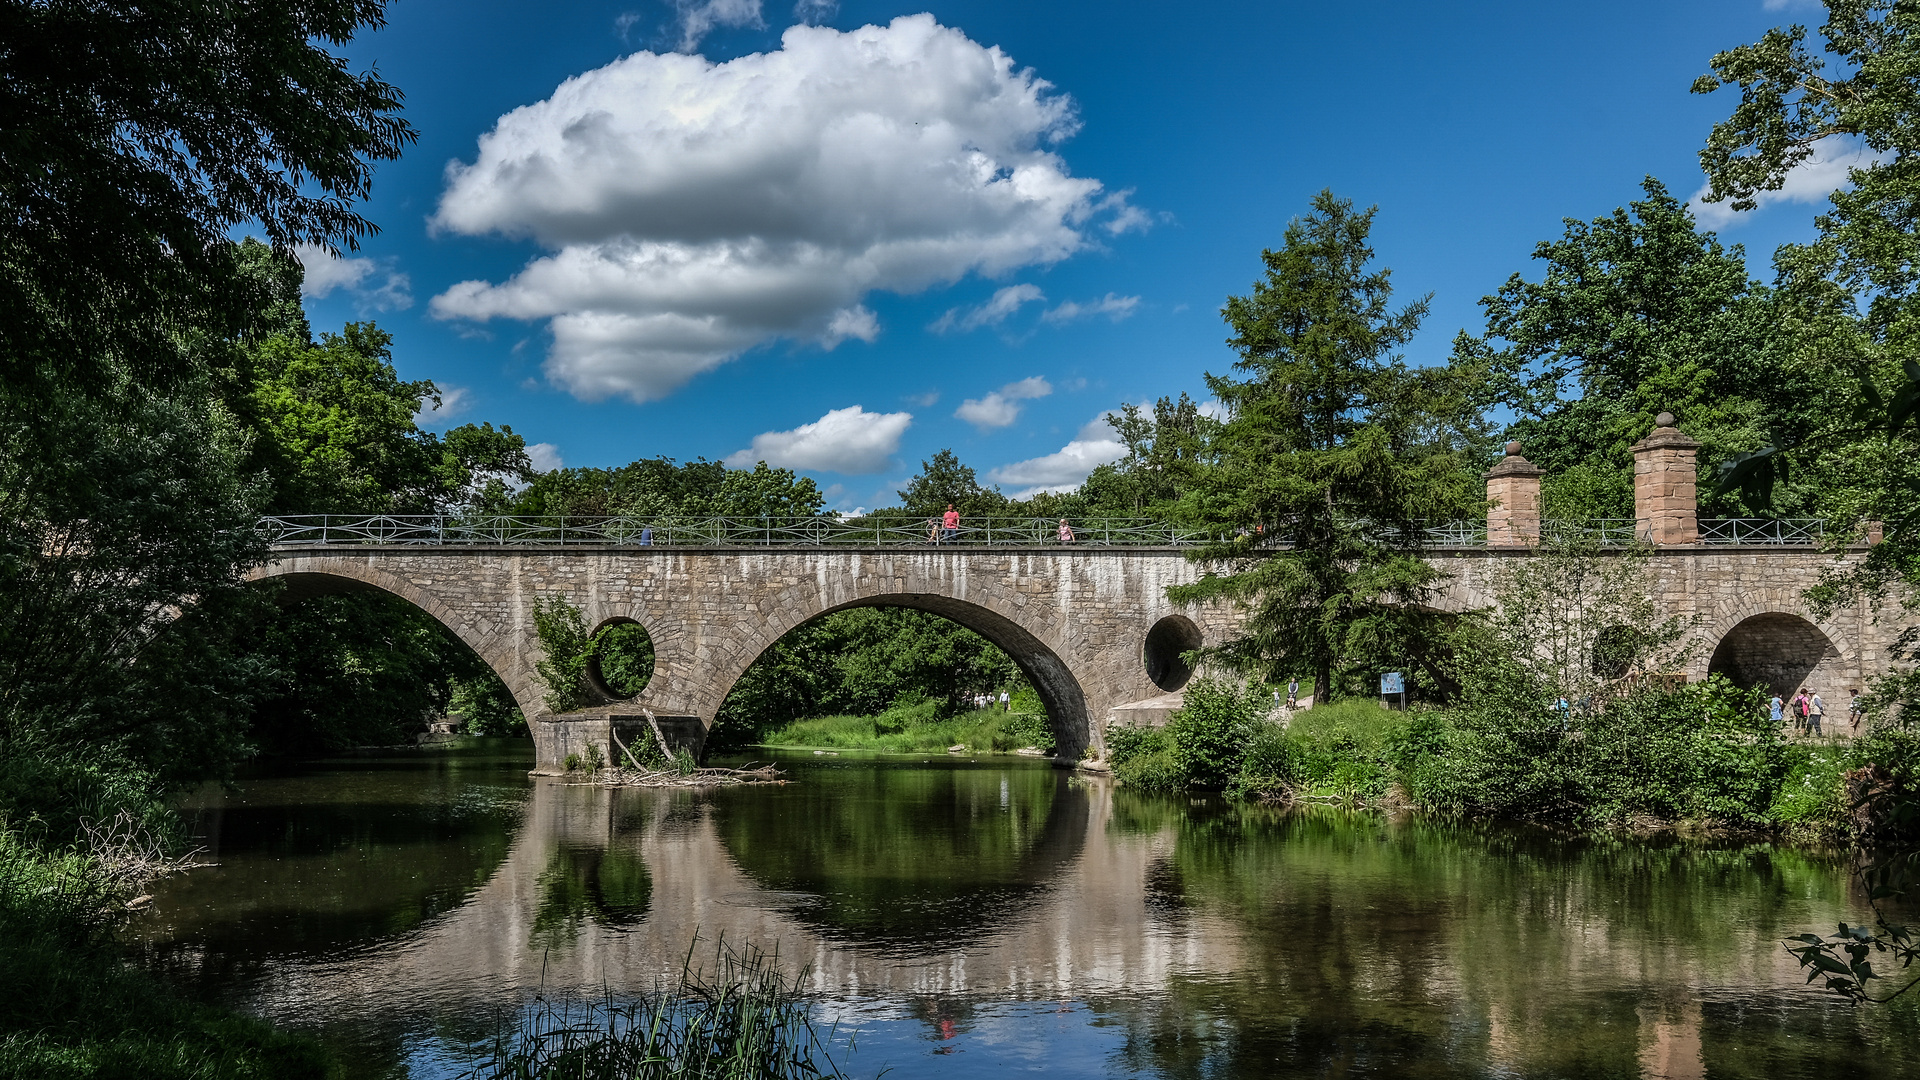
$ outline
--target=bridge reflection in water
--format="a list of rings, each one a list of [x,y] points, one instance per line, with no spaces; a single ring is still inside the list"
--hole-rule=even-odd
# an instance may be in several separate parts
[[[647,988],[677,972],[695,935],[779,948],[783,964],[811,967],[811,989],[865,1026],[862,1074],[928,1053],[927,1041],[972,1027],[1018,1041],[1051,1030],[1066,1072],[1246,1076],[1380,1072],[1586,1076],[1837,1076],[1877,1055],[1913,1066],[1912,1011],[1855,1012],[1804,989],[1778,938],[1853,914],[1845,869],[1827,858],[1771,845],[1590,838],[1137,796],[1017,761],[876,764],[841,757],[803,763],[790,786],[700,793],[605,789],[537,779],[505,823],[499,799],[456,793],[411,820],[438,825],[444,855],[415,827],[369,831],[423,785],[401,765],[296,828],[271,826],[302,791],[262,785],[254,816],[227,810],[222,868],[168,884],[148,933],[155,962],[235,1003],[359,1047],[372,1075],[472,1037],[538,989],[589,995]],[[995,1048],[973,1043],[976,1054],[939,1071],[982,1076]],[[1075,1019],[1047,1024],[1055,1004],[1075,1001]],[[358,912],[330,922],[313,916],[329,904]],[[386,874],[355,876],[368,860],[389,862]],[[1098,1049],[1071,1062],[1074,1041]]]

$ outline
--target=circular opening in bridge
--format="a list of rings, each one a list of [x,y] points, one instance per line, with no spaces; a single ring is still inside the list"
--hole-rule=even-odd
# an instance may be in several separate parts
[[[1184,687],[1193,674],[1193,667],[1183,658],[1183,654],[1198,648],[1202,645],[1202,631],[1189,619],[1180,615],[1169,615],[1156,622],[1147,635],[1143,649],[1143,658],[1149,679],[1163,691],[1172,692]]]
[[[1830,699],[1843,685],[1838,650],[1818,627],[1804,619],[1788,613],[1772,612],[1756,615],[1737,624],[1717,645],[1708,666],[1710,674],[1723,674],[1743,689],[1759,688],[1786,697],[1801,688],[1822,691]]]
[[[629,700],[641,693],[650,681],[654,669],[655,653],[650,637],[636,620],[616,617],[603,622],[593,633],[590,640],[586,677],[595,690],[611,700]]]
[[[1640,645],[1639,635],[1633,628],[1621,625],[1605,627],[1596,634],[1591,652],[1590,667],[1592,674],[1599,678],[1611,680],[1625,677],[1631,669]]]

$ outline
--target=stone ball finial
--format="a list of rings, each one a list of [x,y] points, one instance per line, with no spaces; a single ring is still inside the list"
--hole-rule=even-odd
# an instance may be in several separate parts
[[[1656,427],[1661,428],[1670,428],[1674,426],[1676,422],[1675,417],[1670,412],[1662,411],[1655,419]]]
[[[1513,457],[1521,455],[1521,444],[1517,441],[1511,441],[1506,444],[1505,452],[1507,456]]]

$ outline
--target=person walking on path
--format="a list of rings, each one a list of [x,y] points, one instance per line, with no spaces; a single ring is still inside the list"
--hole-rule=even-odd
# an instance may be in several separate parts
[[[1808,712],[1808,703],[1805,688],[1797,690],[1791,704],[1794,724],[1796,731],[1804,734]]]
[[[1299,681],[1297,677],[1290,678],[1287,690],[1286,707],[1291,710],[1296,707],[1299,685]]]
[[[1776,729],[1783,725],[1785,703],[1777,691],[1772,694],[1769,703],[1770,718]]]
[[[1823,736],[1822,726],[1825,705],[1823,700],[1816,690],[1811,696],[1808,703],[1808,722],[1810,734],[1816,737]]]
[[[1067,518],[1059,519],[1057,534],[1058,542],[1063,543],[1071,543],[1075,541],[1075,536]]]
[[[942,518],[942,529],[944,542],[955,542],[959,531],[960,514],[951,502],[946,509]]]
[[[1851,692],[1851,699],[1849,705],[1849,719],[1851,731],[1857,733],[1861,722],[1864,717],[1864,709],[1859,698],[1859,690],[1855,687]]]

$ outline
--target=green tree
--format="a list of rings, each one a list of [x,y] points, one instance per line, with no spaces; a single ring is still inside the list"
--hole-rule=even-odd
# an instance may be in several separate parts
[[[959,511],[963,518],[991,516],[1005,512],[1009,502],[996,487],[981,487],[973,468],[963,464],[951,450],[943,449],[922,463],[921,471],[909,481],[906,488],[897,492],[908,515],[923,518],[938,517],[950,504]]]
[[[1109,415],[1106,420],[1127,448],[1127,455],[1119,461],[1096,467],[1080,487],[1089,513],[1133,516],[1167,511],[1180,497],[1178,481],[1207,446],[1214,423],[1184,391],[1177,400],[1164,396],[1155,402],[1151,416],[1134,403],[1123,404],[1118,415]]]
[[[510,504],[511,513],[533,516],[628,516],[640,519],[675,517],[793,518],[819,515],[825,500],[816,483],[787,469],[775,469],[762,462],[750,470],[735,470],[705,459],[681,464],[664,457],[636,461],[616,469],[582,468],[555,470],[536,476]]]
[[[1848,376],[1855,392],[1820,424],[1776,438],[1775,444],[1731,463],[1722,485],[1762,498],[1787,478],[1786,463],[1819,469],[1839,487],[1837,502],[1855,517],[1884,520],[1887,538],[1854,568],[1834,571],[1810,595],[1818,612],[1867,600],[1892,619],[1896,601],[1909,615],[1920,596],[1920,402],[1920,237],[1912,210],[1920,198],[1920,79],[1920,7],[1911,0],[1827,0],[1823,51],[1834,64],[1808,50],[1805,26],[1770,30],[1757,42],[1717,54],[1692,89],[1703,94],[1736,85],[1741,101],[1710,133],[1700,156],[1710,184],[1706,199],[1749,210],[1815,154],[1865,148],[1815,224],[1819,234],[1812,244],[1783,246],[1776,254],[1780,291],[1792,304],[1781,326],[1805,360]],[[1910,732],[1890,730],[1867,742],[1876,757],[1860,773],[1857,809],[1875,822],[1862,841],[1879,849],[1864,871],[1872,902],[1909,891],[1920,874],[1920,779]],[[1910,964],[1917,954],[1908,927],[1892,925],[1876,907],[1877,930],[1842,925],[1832,940],[1801,934],[1796,951],[1813,978],[1826,973],[1829,990],[1864,998],[1871,956]],[[1895,658],[1907,663],[1874,686],[1873,704],[1888,728],[1907,728],[1920,697],[1920,675],[1913,666],[1920,629],[1908,627]]]
[[[155,8],[129,0],[26,2],[0,3],[0,248],[0,386],[38,399],[54,380],[104,388],[123,376],[153,386],[192,372],[200,361],[192,344],[201,333],[249,319],[260,306],[225,237],[238,226],[261,230],[279,251],[300,243],[348,247],[375,229],[353,206],[369,191],[374,163],[394,159],[417,135],[399,113],[401,93],[373,73],[357,74],[329,46],[344,45],[358,30],[385,24],[381,0],[309,0],[246,8],[200,1]]]
[[[1630,445],[1647,435],[1658,412],[1671,411],[1703,446],[1701,457],[1710,491],[1717,462],[1766,445],[1772,431],[1800,426],[1818,412],[1828,380],[1788,365],[1777,347],[1772,294],[1747,275],[1741,248],[1724,249],[1711,233],[1699,232],[1687,207],[1650,176],[1643,183],[1644,198],[1590,222],[1568,219],[1563,237],[1537,245],[1532,257],[1543,265],[1537,283],[1515,274],[1495,293],[1481,300],[1488,326],[1484,336],[1456,339],[1456,358],[1480,361],[1503,377],[1525,382],[1505,396],[1519,415],[1508,432],[1547,473],[1544,488],[1549,516],[1633,517]],[[1792,510],[1808,512],[1815,491],[1793,491]]]
[[[1295,672],[1312,674],[1317,702],[1327,701],[1337,675],[1366,678],[1377,668],[1409,668],[1437,679],[1441,623],[1424,604],[1440,577],[1422,557],[1425,524],[1476,515],[1483,504],[1477,476],[1467,466],[1480,417],[1460,371],[1409,369],[1394,351],[1411,338],[1428,308],[1424,298],[1393,312],[1388,271],[1367,269],[1374,253],[1368,243],[1374,212],[1322,191],[1309,215],[1289,224],[1282,249],[1263,252],[1267,273],[1248,296],[1231,297],[1223,311],[1244,380],[1208,374],[1208,385],[1229,412],[1204,460],[1190,467],[1182,508],[1217,537],[1192,554],[1207,570],[1197,583],[1169,590],[1175,602],[1228,601],[1247,609],[1243,634],[1214,653],[1229,666],[1277,683]]]

